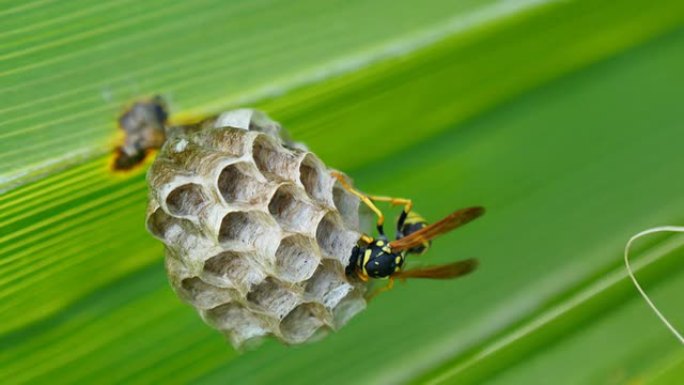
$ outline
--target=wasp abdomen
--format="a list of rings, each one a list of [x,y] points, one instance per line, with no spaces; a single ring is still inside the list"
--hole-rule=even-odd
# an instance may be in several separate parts
[[[428,226],[427,221],[423,217],[413,211],[408,213],[407,217],[401,229],[401,233],[400,237],[405,237]],[[417,254],[421,254],[425,252],[431,245],[431,241],[426,241],[422,245],[411,248],[407,250],[408,253]]]

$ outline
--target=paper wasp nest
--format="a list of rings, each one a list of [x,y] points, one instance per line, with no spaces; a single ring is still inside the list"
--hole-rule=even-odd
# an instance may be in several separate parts
[[[302,146],[281,137],[279,125],[255,110],[236,110],[222,115],[214,121],[191,129],[178,129],[170,134],[148,174],[150,190],[147,224],[149,231],[166,244],[166,265],[171,284],[180,298],[193,306],[207,323],[225,334],[237,348],[271,334],[288,344],[302,343],[339,328],[366,306],[362,284],[348,281],[344,274],[350,253],[359,238],[359,200],[339,186],[324,164]]]

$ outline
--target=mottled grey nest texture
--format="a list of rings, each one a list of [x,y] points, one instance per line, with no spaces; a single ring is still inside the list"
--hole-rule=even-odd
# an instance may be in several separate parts
[[[148,173],[150,192],[146,223],[150,232],[166,245],[166,266],[171,284],[179,297],[194,307],[208,324],[224,333],[236,347],[251,345],[270,335],[290,345],[312,340],[340,327],[367,305],[364,297],[365,287],[362,283],[348,280],[344,273],[350,253],[360,236],[359,200],[339,185],[323,162],[301,145],[283,138],[279,125],[257,110],[242,109],[225,113],[213,121],[188,129],[172,130]]]

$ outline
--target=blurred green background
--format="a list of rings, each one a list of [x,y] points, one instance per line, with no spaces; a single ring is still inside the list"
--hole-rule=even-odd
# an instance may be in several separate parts
[[[648,309],[624,275],[621,251],[630,235],[650,226],[684,223],[684,150],[684,2],[631,0],[511,1],[388,0],[106,1],[0,0],[0,349],[0,384],[38,383],[357,384],[437,383],[472,384],[677,384],[684,376],[684,350]],[[239,355],[171,292],[163,268],[163,247],[143,229],[146,193],[144,170],[115,177],[106,168],[116,136],[115,118],[132,100],[159,93],[169,100],[173,116],[198,116],[248,104],[265,110],[330,165],[349,173],[364,192],[412,197],[419,212],[433,220],[459,207],[480,204],[488,208],[486,217],[437,241],[424,262],[432,264],[468,257],[479,257],[482,267],[472,276],[453,282],[411,281],[378,298],[346,327],[315,344],[287,348],[271,340],[255,351]],[[684,236],[652,236],[636,245],[637,275],[654,300],[681,330],[684,326],[680,295],[684,289]]]

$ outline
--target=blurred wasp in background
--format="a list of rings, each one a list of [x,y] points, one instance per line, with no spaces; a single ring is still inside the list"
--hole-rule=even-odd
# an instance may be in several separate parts
[[[408,199],[366,195],[351,187],[342,174],[335,172],[331,173],[345,189],[356,196],[377,215],[377,237],[362,235],[358,243],[351,252],[349,263],[345,270],[346,276],[357,277],[363,281],[367,281],[371,278],[378,279],[389,279],[389,283],[369,296],[371,298],[380,292],[392,289],[395,278],[404,279],[412,278],[451,279],[465,275],[476,269],[478,263],[476,259],[468,259],[441,265],[403,270],[407,254],[422,254],[429,248],[432,239],[468,223],[484,214],[484,207],[472,207],[458,210],[439,221],[429,225],[426,220],[412,210],[412,201]],[[384,214],[376,207],[375,202],[387,202],[392,205],[403,205],[403,209],[397,221],[396,239],[390,242],[384,231]]]
[[[112,168],[117,171],[124,171],[132,169],[142,163],[151,152],[160,148],[166,139],[166,126],[168,122],[168,114],[165,102],[158,95],[150,99],[136,102],[118,118],[119,127],[123,132],[123,139],[121,144],[116,147]]]

